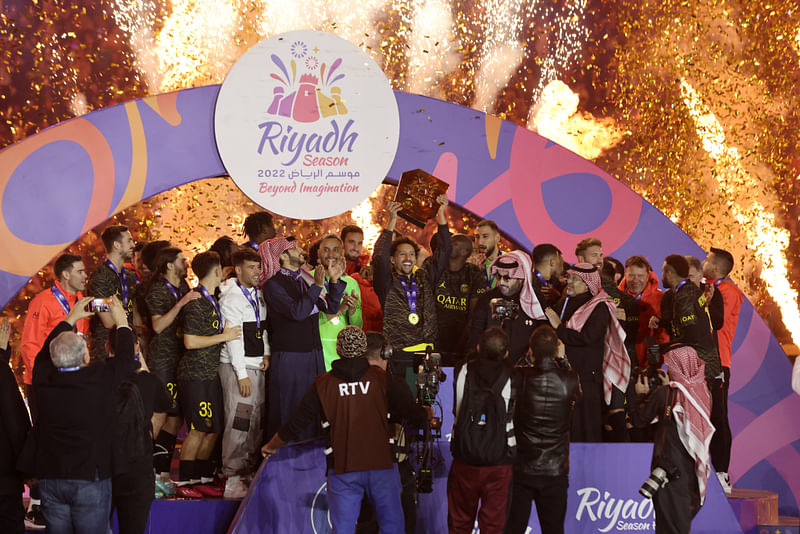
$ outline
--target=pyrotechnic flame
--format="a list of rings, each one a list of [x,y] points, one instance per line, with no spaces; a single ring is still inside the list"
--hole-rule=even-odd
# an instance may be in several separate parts
[[[587,112],[578,112],[579,97],[566,84],[556,79],[546,86],[539,101],[531,110],[528,125],[541,135],[588,159],[594,159],[601,155],[603,151],[616,145],[624,137],[611,118],[597,119]]]
[[[360,204],[352,209],[350,215],[353,220],[363,231],[363,246],[365,251],[373,252],[376,241],[380,234],[382,229],[379,224],[374,223],[373,215],[375,211],[373,207],[373,199],[377,198],[380,188],[379,188]]]
[[[173,0],[171,15],[165,20],[164,25],[157,37],[154,52],[158,58],[158,68],[161,78],[158,88],[160,93],[191,86],[220,82],[235,59],[241,52],[237,48],[234,39],[239,21],[239,12],[243,9],[236,0],[217,0],[213,2],[203,2],[199,0]]]
[[[423,4],[416,7],[408,57],[409,61],[407,80],[407,88],[410,92],[432,96],[441,96],[438,86],[442,75],[452,70],[457,62],[457,55],[454,50],[456,46],[452,33],[453,22],[450,5],[445,0],[426,0]]]
[[[737,148],[728,146],[722,126],[700,96],[686,79],[681,79],[680,89],[683,99],[688,108],[703,146],[716,164],[716,177],[720,191],[724,194],[731,209],[731,213],[745,231],[749,247],[755,251],[755,256],[762,264],[762,277],[769,293],[781,310],[783,321],[795,342],[800,341],[800,312],[797,305],[798,293],[789,284],[787,262],[785,254],[790,242],[790,232],[777,226],[775,216],[754,196],[760,182],[743,169],[741,156]]]

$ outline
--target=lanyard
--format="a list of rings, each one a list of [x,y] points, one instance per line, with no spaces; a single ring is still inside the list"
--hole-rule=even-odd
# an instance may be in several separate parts
[[[538,270],[534,269],[534,273],[544,286],[549,286],[550,284]]]
[[[417,284],[415,278],[413,274],[409,276],[411,284],[410,289],[408,284],[401,275],[398,278],[403,287],[405,291],[409,307],[411,313],[416,313],[417,307]]]
[[[260,311],[259,306],[257,302],[253,300],[252,296],[249,290],[244,287],[237,278],[236,283],[239,287],[246,298],[250,304],[254,311],[256,319],[257,327],[260,331],[261,324],[260,317]]]
[[[565,301],[562,307],[562,309],[560,315],[560,319],[563,320],[565,312],[566,307],[568,302],[570,298],[570,296],[566,296]]]
[[[714,287],[718,287],[722,282],[727,281],[728,281],[732,283],[734,282],[731,279],[727,278],[719,278],[721,279],[717,279],[713,284]]]
[[[259,249],[259,244],[252,240],[250,240],[247,245],[256,251],[260,250]]]
[[[677,293],[689,280],[687,279],[685,279],[680,282],[677,285],[675,289],[675,293],[677,294]]]
[[[221,332],[223,331],[222,316],[218,304],[214,298],[207,290],[203,285],[197,285],[201,293],[213,306],[218,318],[218,331]]]
[[[51,291],[66,313],[69,314],[71,307],[68,300],[61,290],[55,285],[52,285]]]
[[[76,366],[72,367],[58,368],[58,371],[61,372],[71,372],[79,370],[83,367],[80,366]]]
[[[642,297],[643,293],[643,292],[635,296],[635,300],[637,303],[641,302]]]
[[[167,288],[173,296],[177,302],[182,296],[183,296],[180,287],[177,288],[170,283],[165,277],[163,280]]]
[[[123,307],[127,310],[128,306],[129,296],[129,291],[125,268],[123,265],[121,272],[117,270],[116,266],[109,260],[111,259],[106,259],[104,263],[117,275],[120,280],[122,297],[122,301]]]

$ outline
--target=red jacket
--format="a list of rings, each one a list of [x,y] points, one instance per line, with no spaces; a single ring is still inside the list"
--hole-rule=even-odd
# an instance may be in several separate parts
[[[383,315],[379,299],[372,285],[371,281],[364,279],[359,273],[355,272],[349,275],[358,283],[361,295],[362,305],[362,312],[363,330],[366,331],[382,332],[382,321]]]
[[[41,292],[32,299],[29,305],[23,328],[20,352],[25,365],[24,376],[24,383],[30,385],[32,381],[32,375],[35,359],[48,336],[55,327],[66,318],[67,314],[53,293],[51,287]],[[66,292],[57,281],[55,283],[65,296],[71,307],[84,295],[80,291],[76,294]],[[79,333],[85,334],[89,333],[89,318],[79,320],[76,326]]]
[[[724,305],[724,320],[723,327],[718,332],[718,338],[719,352],[722,366],[730,368],[732,356],[732,343],[738,322],[738,318],[743,300],[743,294],[731,280],[727,279],[714,281],[715,288],[722,294]]]
[[[658,288],[659,284],[659,279],[651,270],[646,286],[640,295],[636,295],[630,292],[627,288],[627,280],[623,277],[618,287],[622,290],[635,297],[639,305],[639,326],[636,341],[635,348],[640,367],[645,367],[647,363],[645,339],[649,336],[654,336],[659,343],[664,343],[669,341],[669,336],[665,329],[661,328],[656,329],[655,331],[649,328],[649,321],[652,316],[658,316],[660,319],[660,304],[664,293]]]
[[[359,274],[363,267],[369,264],[370,256],[367,254],[362,254],[356,262],[346,261],[346,274],[355,279],[359,286],[362,302],[362,311],[363,329],[365,332],[370,331],[381,332],[383,315],[380,301],[374,289],[371,281],[364,278]]]

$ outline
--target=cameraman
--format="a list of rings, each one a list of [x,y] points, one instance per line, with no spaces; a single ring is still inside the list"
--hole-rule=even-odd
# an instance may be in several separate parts
[[[264,456],[272,455],[289,441],[296,439],[307,427],[324,417],[330,425],[330,446],[333,452],[328,458],[327,490],[331,521],[335,532],[354,532],[365,491],[376,509],[381,532],[392,534],[404,533],[404,519],[401,506],[401,483],[397,468],[393,464],[390,427],[388,417],[389,407],[393,416],[410,418],[419,408],[407,397],[398,401],[388,393],[386,372],[370,364],[364,356],[367,350],[367,337],[360,328],[352,325],[344,328],[337,336],[337,352],[341,359],[333,361],[331,371],[317,376],[301,403],[288,420],[262,449]]]
[[[530,339],[530,352],[534,360],[533,366],[517,367],[520,378],[520,383],[514,417],[514,424],[518,447],[517,457],[514,467],[514,476],[509,516],[504,533],[509,534],[521,534],[526,532],[530,515],[531,501],[535,501],[542,534],[563,534],[566,511],[569,468],[569,448],[572,411],[580,392],[579,380],[576,372],[570,368],[565,358],[565,346],[559,339],[554,329],[545,325],[536,329]]]
[[[385,337],[380,332],[366,332],[366,338],[367,342],[366,357],[370,365],[380,368],[387,373],[387,396],[389,406],[410,406],[416,401],[406,381],[400,376],[391,373],[388,368],[388,364],[391,358],[391,346],[387,344]],[[398,465],[402,487],[401,500],[406,525],[405,530],[406,534],[414,534],[416,529],[417,491],[415,473],[413,467],[408,460],[408,453],[395,454]],[[396,443],[401,449],[408,448],[407,444],[413,441],[414,434],[406,436],[406,426],[416,431],[424,426],[432,414],[432,407],[417,404],[416,409],[411,410],[405,419],[396,417],[392,413],[390,419]],[[358,532],[368,531],[359,524]]]
[[[657,475],[657,467],[666,472],[667,484],[656,490],[653,497],[657,534],[689,534],[692,520],[699,510],[704,500],[707,481],[710,471],[709,448],[714,429],[710,420],[711,398],[704,379],[705,365],[692,347],[681,346],[666,353],[664,359],[669,371],[669,378],[663,371],[659,372],[663,385],[651,391],[644,376],[640,376],[636,384],[637,401],[632,413],[632,423],[639,428],[649,424],[654,418],[658,418],[655,434],[650,483]]]
[[[508,360],[510,365],[514,365],[527,353],[530,336],[535,328],[541,324],[546,324],[546,318],[532,284],[533,273],[530,256],[523,251],[515,250],[498,257],[490,267],[490,274],[496,281],[496,286],[482,295],[477,302],[470,327],[470,338],[467,347],[474,349],[484,331],[491,326],[500,326],[509,337],[509,351]]]

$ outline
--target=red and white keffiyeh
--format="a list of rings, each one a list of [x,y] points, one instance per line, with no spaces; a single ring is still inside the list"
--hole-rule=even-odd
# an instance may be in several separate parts
[[[695,349],[688,347],[679,347],[666,353],[664,359],[671,378],[669,387],[676,390],[675,402],[672,410],[673,416],[681,442],[695,462],[695,468],[702,504],[705,497],[707,482],[710,472],[710,442],[715,429],[710,421],[711,395],[707,388],[704,374],[705,364],[697,355]]]
[[[258,251],[261,258],[261,271],[259,277],[259,285],[262,286],[280,270],[280,262],[279,258],[282,253],[287,250],[296,247],[296,241],[290,241],[283,237],[275,238],[264,241],[259,247]]]
[[[585,304],[576,310],[567,323],[566,327],[577,331],[581,330],[596,306],[601,304],[607,306],[610,317],[604,340],[603,371],[604,398],[607,405],[611,402],[612,387],[616,386],[621,392],[625,392],[629,383],[631,364],[624,345],[626,334],[616,318],[616,307],[613,301],[606,292],[602,289],[600,276],[596,269],[591,272],[583,272],[594,268],[591,264],[579,262],[571,272],[579,276],[589,288],[592,298]]]
[[[532,284],[532,263],[529,254],[520,250],[515,250],[499,256],[495,260],[490,267],[490,276],[494,276],[499,268],[505,268],[502,264],[511,264],[516,262],[517,266],[509,269],[509,277],[523,280],[520,296],[520,305],[525,314],[533,319],[542,320],[546,320],[546,317],[535,293]]]

